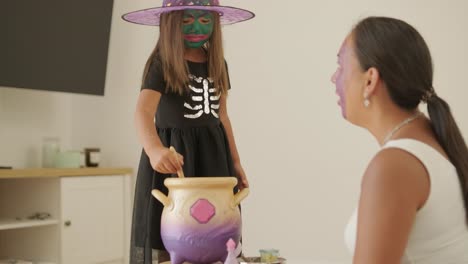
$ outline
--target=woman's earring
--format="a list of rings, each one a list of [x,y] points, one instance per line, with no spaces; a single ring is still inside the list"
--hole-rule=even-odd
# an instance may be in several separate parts
[[[367,93],[364,93],[364,105],[367,109],[369,107],[370,103],[370,101],[368,97]]]
[[[364,101],[364,105],[367,109],[368,108],[370,104],[370,101],[367,97]]]

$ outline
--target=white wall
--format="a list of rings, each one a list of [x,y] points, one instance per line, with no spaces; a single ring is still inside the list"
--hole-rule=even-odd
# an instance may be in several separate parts
[[[37,167],[41,166],[41,145],[43,137],[56,137],[60,138],[61,144],[65,149],[70,149],[70,134],[71,124],[70,115],[71,111],[70,102],[70,95],[62,93],[9,88],[0,87],[0,166],[12,166],[16,168],[27,167]]]
[[[390,1],[376,0],[283,1],[275,0],[223,0],[224,4],[250,9],[258,15],[254,20],[224,28],[225,47],[233,87],[229,100],[229,110],[243,164],[251,183],[251,195],[244,201],[244,247],[247,255],[256,255],[259,248],[277,247],[290,263],[310,263],[314,260],[347,263],[351,259],[343,244],[343,229],[358,198],[359,181],[368,161],[377,150],[377,144],[366,131],[352,126],[341,118],[333,85],[328,81],[336,66],[336,54],[343,38],[359,19],[368,15],[386,15],[404,19],[416,27],[427,40],[434,58],[436,91],[449,102],[462,130],[468,135],[467,105],[468,89],[464,78],[468,69],[468,37],[466,33],[468,2],[463,0]],[[38,164],[37,153],[41,135],[57,134],[68,141],[71,148],[97,146],[102,148],[104,166],[137,166],[140,151],[133,128],[133,113],[143,66],[157,39],[157,28],[133,25],[122,21],[119,16],[126,12],[160,4],[161,1],[140,0],[136,1],[116,0],[115,4],[106,90],[105,97],[86,96],[12,89],[0,89],[0,162],[17,166],[33,166]]]

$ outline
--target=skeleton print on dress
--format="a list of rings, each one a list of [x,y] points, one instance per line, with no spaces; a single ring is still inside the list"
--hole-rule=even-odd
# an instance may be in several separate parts
[[[190,110],[188,114],[187,111],[184,115],[185,118],[196,119],[200,117],[205,114],[207,115],[212,114],[215,118],[219,118],[218,114],[219,106],[219,102],[220,96],[216,94],[216,90],[213,86],[214,82],[210,77],[206,79],[201,77],[197,77],[193,75],[189,75],[189,79],[192,81],[191,83],[197,86],[201,85],[203,87],[197,87],[189,85],[191,92],[190,96],[191,102],[184,102],[184,106],[186,110]]]

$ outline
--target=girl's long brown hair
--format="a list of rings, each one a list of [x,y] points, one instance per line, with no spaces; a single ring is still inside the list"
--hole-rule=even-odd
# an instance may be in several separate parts
[[[175,11],[161,14],[160,23],[160,35],[156,46],[149,57],[146,63],[143,76],[144,81],[146,78],[152,63],[160,63],[159,67],[163,70],[163,73],[166,84],[166,92],[173,92],[181,95],[188,91],[189,75],[188,65],[184,58],[185,47],[183,38],[182,25],[184,11]],[[213,79],[218,94],[225,94],[229,88],[228,74],[224,56],[220,18],[218,13],[214,12],[214,23],[212,35],[204,47],[207,53],[208,71],[209,77]]]

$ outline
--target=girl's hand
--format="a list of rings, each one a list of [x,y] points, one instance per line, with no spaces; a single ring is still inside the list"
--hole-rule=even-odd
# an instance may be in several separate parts
[[[238,181],[238,185],[239,190],[250,187],[249,186],[249,184],[247,178],[243,169],[240,163],[235,163],[234,166],[235,176],[237,177]]]
[[[148,155],[153,169],[160,173],[167,174],[174,174],[178,172],[176,171],[182,170],[183,163],[183,156],[176,152],[171,151],[169,148],[163,148],[159,149]]]

